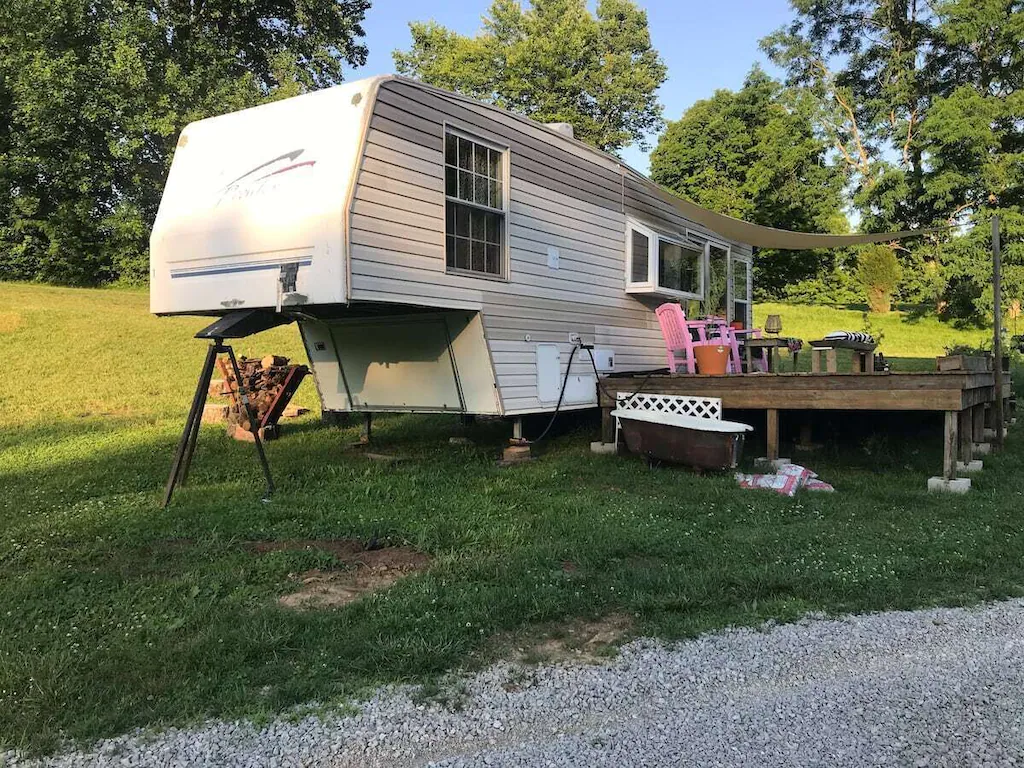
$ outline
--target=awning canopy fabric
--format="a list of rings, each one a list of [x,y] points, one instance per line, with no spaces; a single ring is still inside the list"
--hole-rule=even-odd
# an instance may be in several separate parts
[[[761,248],[787,250],[803,250],[836,248],[856,245],[895,241],[939,231],[939,229],[925,229],[863,234],[820,234],[789,231],[755,224],[708,210],[680,197],[673,196],[673,203],[683,215],[726,238]]]

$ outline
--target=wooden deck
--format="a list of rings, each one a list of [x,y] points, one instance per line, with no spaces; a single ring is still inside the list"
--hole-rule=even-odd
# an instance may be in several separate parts
[[[724,409],[766,410],[768,458],[778,458],[779,445],[778,434],[779,410],[933,411],[946,413],[943,476],[948,479],[956,476],[956,461],[967,462],[973,458],[976,443],[984,443],[985,428],[994,429],[994,372],[947,372],[865,373],[786,373],[713,376],[663,373],[648,377],[644,373],[614,374],[604,379],[599,396],[603,417],[603,441],[614,442],[614,421],[609,412],[615,407],[614,393],[640,391],[652,394],[684,395],[721,398]],[[1003,399],[1010,397],[1010,375],[1004,372]]]

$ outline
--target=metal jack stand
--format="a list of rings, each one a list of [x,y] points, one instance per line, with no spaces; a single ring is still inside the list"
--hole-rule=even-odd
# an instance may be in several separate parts
[[[247,413],[258,456],[267,484],[267,498],[275,491],[269,467],[259,433],[256,418],[251,406],[232,347],[224,344],[222,337],[213,337],[209,347],[183,433],[179,442],[161,506],[166,508],[170,502],[175,487],[186,482],[197,440],[203,412],[218,354],[226,353],[231,363],[241,402]]]

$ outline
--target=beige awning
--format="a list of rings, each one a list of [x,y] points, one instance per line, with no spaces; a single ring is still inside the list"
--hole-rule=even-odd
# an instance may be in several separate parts
[[[862,234],[826,234],[797,232],[755,224],[707,209],[664,188],[654,184],[636,170],[620,164],[623,173],[624,195],[632,197],[630,185],[626,184],[628,180],[649,190],[653,188],[662,201],[676,210],[683,216],[728,240],[736,241],[760,248],[787,250],[804,250],[837,248],[864,244],[881,243],[921,236],[950,229],[945,227]]]
[[[879,233],[834,235],[797,232],[758,225],[708,210],[680,197],[673,196],[673,203],[683,215],[715,232],[726,239],[737,241],[761,248],[788,250],[803,250],[837,248],[855,245],[886,242],[928,234],[941,229],[921,229]]]

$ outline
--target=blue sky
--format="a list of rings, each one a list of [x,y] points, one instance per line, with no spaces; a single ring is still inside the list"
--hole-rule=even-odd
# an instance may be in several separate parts
[[[774,71],[758,48],[759,39],[793,18],[786,0],[637,0],[647,11],[653,42],[668,66],[668,79],[659,93],[666,119],[676,119],[695,101],[711,95],[718,88],[738,88],[752,64],[759,61],[770,73]],[[367,65],[348,74],[351,79],[394,71],[391,52],[396,48],[407,49],[411,42],[408,27],[410,21],[431,19],[464,34],[471,34],[480,28],[482,16],[490,4],[490,0],[477,0],[443,3],[412,2],[408,0],[374,0],[364,23],[369,54]],[[634,146],[624,151],[624,159],[639,170],[648,172],[648,158]]]

